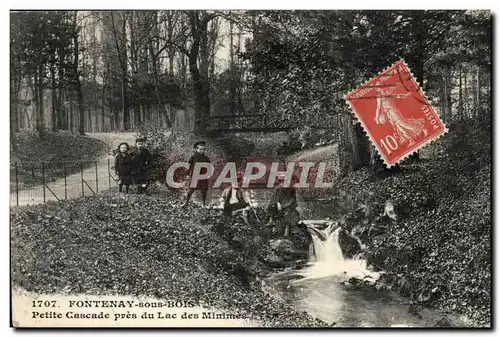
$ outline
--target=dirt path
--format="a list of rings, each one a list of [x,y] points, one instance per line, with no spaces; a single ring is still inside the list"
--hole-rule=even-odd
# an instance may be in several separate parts
[[[79,172],[57,180],[48,183],[45,189],[41,186],[37,186],[24,190],[19,191],[19,196],[14,190],[10,196],[10,205],[13,206],[19,205],[20,206],[44,203],[44,192],[45,194],[45,202],[50,201],[54,201],[79,197],[101,192],[113,187],[117,186],[113,178],[117,179],[113,170],[108,170],[108,160],[111,168],[114,164],[114,160],[111,154],[111,150],[117,147],[119,143],[124,142],[131,144],[135,143],[135,133],[89,133],[88,136],[101,140],[108,145],[110,151],[97,159],[96,164]],[[82,176],[84,181],[82,184]]]
[[[331,144],[333,145],[328,145],[320,147],[299,152],[299,153],[292,155],[287,158],[290,160],[303,161],[312,160],[310,161],[324,160],[328,158],[337,157],[338,144]]]

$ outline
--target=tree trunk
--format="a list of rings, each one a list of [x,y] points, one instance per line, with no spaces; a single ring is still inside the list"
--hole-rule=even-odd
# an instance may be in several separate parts
[[[167,37],[168,41],[172,41],[173,39],[173,33],[174,29],[173,16],[176,13],[173,11],[168,11],[167,16]],[[171,47],[168,50],[168,72],[170,76],[173,76],[174,69],[174,65],[175,49]]]
[[[37,130],[42,137],[44,134],[45,128],[44,103],[43,82],[43,65],[39,65],[38,70],[38,89],[37,87],[38,93],[38,104],[39,102],[38,111]]]
[[[110,131],[116,131],[115,123],[114,110],[110,105],[108,109],[109,109],[110,123]]]
[[[127,18],[123,17],[122,28],[122,59],[121,57],[122,62],[122,98],[123,120],[123,127],[125,131],[130,130],[130,118],[128,90],[128,83],[127,60],[127,46],[126,19]]]
[[[61,123],[61,127],[58,129],[69,130],[68,119],[68,104],[66,104],[67,96],[67,92],[60,88],[59,91],[59,103],[60,117],[57,121]]]
[[[230,60],[230,84],[229,95],[230,93],[229,102],[229,113],[234,116],[236,108],[236,91],[235,74],[234,51],[234,42],[233,38],[234,36],[233,25],[233,21],[230,21],[230,29],[229,33],[230,37],[230,44],[229,48]]]
[[[446,76],[444,76],[443,81],[443,86],[442,105],[442,118],[443,122],[446,122],[447,118],[447,105],[448,101],[447,100],[448,94],[447,81]]]
[[[217,42],[219,34],[219,23],[218,19],[214,19],[211,23],[211,27],[209,37],[210,35],[209,51],[210,55],[209,62],[209,80],[212,81],[215,77],[215,62],[217,50]]]
[[[35,115],[34,117],[35,121],[35,128],[38,133],[40,129],[40,113],[39,108],[40,110],[39,95],[39,81],[38,68],[35,72],[34,78],[34,82],[33,93],[34,91],[33,99],[35,103],[35,107],[34,111]]]
[[[92,123],[93,125],[92,115],[92,111],[89,107],[88,109],[88,115],[87,119],[88,119],[87,123],[88,127],[87,131],[91,133],[93,132],[93,128],[94,130]]]
[[[464,78],[464,109],[465,117],[468,118],[470,117],[469,97],[469,92],[467,84],[467,78],[469,73],[467,68],[465,69]]]
[[[101,132],[106,132],[105,129],[105,111],[104,102],[102,102],[101,107]]]
[[[488,108],[487,112],[482,116],[488,116],[492,113],[491,108],[492,110],[492,103],[493,97],[491,94],[491,88],[493,77],[493,72],[491,71],[489,72],[488,81],[487,93],[488,101]]]
[[[58,105],[57,100],[57,93],[55,75],[55,69],[51,67],[51,77],[52,89],[51,87],[52,95],[52,113],[51,118],[52,130],[54,133],[57,129],[57,109]]]
[[[79,124],[78,131],[80,135],[85,135],[85,108],[83,100],[84,100],[80,81],[79,79],[77,82],[77,88],[76,86],[77,93],[79,112]]]
[[[65,55],[60,47],[58,50],[59,61],[58,68],[58,78],[59,84],[58,82],[57,116],[57,129],[62,130],[67,130],[68,128],[67,120],[67,116],[64,104],[65,98],[64,91],[62,83],[64,76],[64,69]]]
[[[463,118],[463,102],[462,89],[463,91],[462,84],[462,69],[460,66],[459,71],[459,110],[459,119],[462,120]]]
[[[71,99],[70,98],[69,105],[68,123],[68,130],[71,132],[73,132],[74,125],[74,121],[73,117],[74,113],[73,114],[74,110],[73,100]]]
[[[202,80],[195,60],[189,59],[190,67],[190,71],[193,83],[193,88],[195,115],[195,133],[202,134],[205,132],[205,121],[204,117],[208,115],[207,110],[206,101]]]
[[[351,138],[353,151],[353,165],[352,163],[353,170],[357,170],[365,166],[369,165],[371,157],[370,153],[369,144],[367,137],[359,123],[352,125],[352,121],[349,121],[351,125],[348,126],[353,129]]]
[[[137,121],[139,126],[143,126],[141,125],[145,124],[145,111],[144,106],[143,104],[139,104],[138,111],[138,116]]]
[[[204,19],[200,20],[198,12],[196,12],[191,15],[191,19],[193,43],[192,43],[189,55],[189,68],[193,84],[193,92],[195,107],[195,133],[202,134],[206,132],[206,119],[210,114],[210,103],[208,83],[205,78],[201,75],[197,64],[202,36],[207,33],[207,26],[208,22]]]
[[[476,117],[477,105],[478,105],[477,98],[477,87],[475,81],[476,83],[476,75],[474,71],[472,74],[471,72],[471,77],[470,84],[472,96],[472,103],[470,109],[470,114],[471,118],[475,118]]]
[[[19,132],[19,97],[20,85],[21,79],[16,76],[14,79],[11,73],[11,80],[10,85],[11,83],[10,102],[10,110],[11,128],[11,132]]]
[[[169,118],[168,117],[168,112],[165,108],[164,102],[162,96],[159,91],[158,66],[157,57],[157,53],[154,49],[154,47],[152,42],[150,39],[149,47],[151,52],[152,70],[153,79],[157,101],[158,107],[166,119],[167,127],[171,127],[171,123]]]
[[[209,53],[208,38],[208,34],[207,30],[200,32],[200,45],[199,60],[200,58],[199,67],[200,75],[203,80],[203,82],[208,83],[209,77]]]
[[[114,127],[114,131],[120,131],[120,124],[119,113],[119,109],[116,107],[114,107],[113,110]]]
[[[451,97],[453,87],[451,82],[450,79],[452,75],[451,69],[449,72],[449,76],[446,77],[447,90],[446,97],[446,103],[447,111],[446,115],[447,115],[449,120],[451,120],[453,119],[452,100],[452,95]]]
[[[17,151],[18,147],[13,134],[19,131],[18,114],[18,106],[19,108],[18,99],[19,91],[18,87],[19,87],[17,83],[20,82],[17,78],[13,78],[11,73],[10,86],[11,84],[10,103],[10,139],[11,147],[13,151]]]
[[[148,104],[147,107],[147,119],[149,124],[153,123],[152,122],[152,120],[153,116],[152,118],[153,113],[152,110],[152,106]]]
[[[79,55],[79,40],[77,22],[76,23],[77,17],[77,12],[74,15],[74,32],[73,39],[74,45],[73,76],[77,97],[78,102],[79,116],[78,131],[80,135],[85,135],[85,109],[81,83],[79,71],[78,67]]]
[[[186,57],[182,52],[180,55],[180,72],[182,84],[181,86],[183,91],[186,89],[186,84],[187,70]]]
[[[477,118],[479,115],[481,108],[481,95],[480,76],[480,68],[481,67],[477,66],[476,71],[476,106],[475,117]]]

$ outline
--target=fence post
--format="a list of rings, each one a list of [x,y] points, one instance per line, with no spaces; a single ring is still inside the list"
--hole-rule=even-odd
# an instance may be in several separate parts
[[[108,187],[111,188],[111,179],[110,164],[110,160],[108,157]]]
[[[81,168],[81,180],[82,194],[82,198],[84,195],[84,183],[83,168],[83,162],[80,163],[81,165],[80,164]]]
[[[100,192],[98,190],[98,163],[96,160],[95,164],[96,180],[96,193]]]
[[[43,193],[43,201],[45,204],[46,200],[45,183],[45,166],[43,161],[42,164],[42,177]]]
[[[15,166],[15,176],[16,194],[16,205],[19,206],[19,195],[18,178],[18,165],[16,161]]]
[[[64,187],[65,195],[65,199],[67,199],[67,173],[66,162],[63,163],[64,169]]]

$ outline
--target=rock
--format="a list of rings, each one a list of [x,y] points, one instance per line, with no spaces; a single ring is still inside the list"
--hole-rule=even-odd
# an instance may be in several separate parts
[[[360,242],[343,230],[341,230],[339,234],[339,244],[342,250],[344,257],[344,258],[351,259],[355,256],[361,253],[362,253],[362,248]]]
[[[450,321],[447,317],[443,317],[443,318],[435,323],[434,327],[452,327],[452,325]]]
[[[279,254],[284,252],[293,250],[294,246],[292,241],[288,239],[275,239],[270,241],[269,243],[272,250]]]
[[[269,244],[272,251],[278,256],[282,257],[286,261],[294,261],[298,259],[302,259],[307,258],[309,252],[299,249],[297,249],[297,245],[290,239],[280,239],[270,240]]]
[[[286,266],[286,262],[285,261],[282,257],[276,255],[272,255],[267,257],[266,257],[264,261],[271,267],[274,268],[283,268]]]

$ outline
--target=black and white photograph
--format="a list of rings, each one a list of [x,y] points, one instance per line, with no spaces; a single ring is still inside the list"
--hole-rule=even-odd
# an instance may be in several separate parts
[[[9,200],[11,328],[208,328],[421,329],[492,329],[492,209],[493,13],[489,10],[337,10],[117,9],[100,10],[10,9]]]

